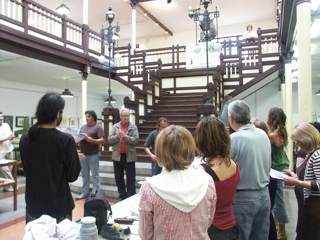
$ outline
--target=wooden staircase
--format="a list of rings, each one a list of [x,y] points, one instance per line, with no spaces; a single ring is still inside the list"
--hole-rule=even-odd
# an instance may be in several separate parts
[[[89,73],[106,77],[109,70],[113,80],[117,81],[131,89],[134,96],[124,104],[134,113],[140,135],[139,144],[137,148],[137,181],[151,174],[150,161],[144,152],[143,145],[147,136],[156,126],[159,117],[166,117],[171,124],[178,124],[186,127],[193,132],[200,115],[217,113],[220,109],[220,101],[228,94],[234,97],[238,97],[249,89],[262,87],[265,79],[276,74],[281,70],[282,65],[279,60],[279,48],[278,29],[257,29],[257,39],[250,41],[243,40],[241,35],[228,36],[216,39],[222,46],[220,65],[215,68],[205,69],[188,69],[188,47],[179,45],[154,49],[137,49],[132,53],[130,45],[117,48],[112,52],[120,54],[120,59],[115,60],[115,67],[108,69],[100,60],[101,55],[107,55],[104,36],[85,26],[58,14],[31,0],[5,0],[7,7],[0,14],[0,48],[8,51],[82,71],[82,79],[87,79]],[[111,153],[107,151],[103,153],[101,164],[101,180],[103,186],[110,196],[116,195],[115,190]],[[109,115],[104,120],[105,131],[107,136],[111,121],[115,121],[115,117],[110,120]],[[181,93],[187,91],[194,91],[194,93]],[[207,74],[209,80],[203,81]],[[215,108],[208,108],[209,103]],[[31,13],[33,19],[29,18]]]
[[[144,143],[147,137],[151,131],[157,128],[158,119],[161,117],[167,118],[170,124],[180,125],[186,127],[189,131],[193,133],[195,129],[196,125],[198,121],[197,111],[198,107],[202,105],[203,101],[203,93],[179,93],[177,94],[172,94],[162,95],[159,99],[158,103],[153,106],[152,112],[148,114],[148,118],[142,123],[137,125],[139,132],[139,143],[137,147],[137,162],[145,162],[149,163],[150,161],[149,157],[145,154],[144,149]],[[111,161],[111,152],[106,152],[103,156],[102,160]]]
[[[146,177],[151,176],[151,164],[150,159],[144,151],[144,143],[149,133],[157,127],[159,117],[166,117],[170,124],[182,125],[183,126],[193,133],[199,118],[197,115],[197,108],[203,104],[203,94],[199,93],[179,93],[175,94],[162,95],[152,111],[148,116],[147,120],[137,126],[139,131],[139,142],[136,149],[137,151],[136,172],[137,192],[140,185],[138,182],[144,180]],[[100,161],[100,170],[101,188],[109,197],[117,197],[118,195],[113,172],[113,168],[111,158],[111,152],[109,151],[102,156],[104,161]],[[80,192],[81,190],[82,179],[80,177],[77,181],[71,184],[71,188],[73,192]]]
[[[177,94],[170,94],[161,96],[158,103],[153,107],[153,111],[149,114],[147,119],[143,123],[138,125],[139,133],[141,139],[145,139],[151,130],[155,129],[159,118],[162,117],[166,117],[170,124],[181,125],[187,128],[192,132],[194,131],[196,125],[198,120],[197,113],[197,108],[202,105],[203,99],[203,94],[199,93],[179,93]]]

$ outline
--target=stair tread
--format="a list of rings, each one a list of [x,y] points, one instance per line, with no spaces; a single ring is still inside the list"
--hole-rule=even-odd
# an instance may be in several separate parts
[[[160,97],[160,102],[163,99],[179,99],[183,98],[194,99],[203,99],[203,95],[165,95]]]
[[[174,124],[185,125],[196,125],[196,122],[190,122],[186,123],[184,122],[178,123],[174,121],[172,122],[170,122],[170,124]],[[139,128],[137,129],[148,129],[153,130],[156,128],[153,126],[148,126],[142,125],[137,127]]]
[[[196,123],[199,121],[197,120],[190,119],[186,119],[184,120],[175,120],[170,122],[170,124],[175,123]],[[143,124],[137,125],[140,126],[141,126],[145,124],[157,124],[158,122],[158,120],[145,120]]]
[[[202,96],[204,95],[201,93],[194,93],[190,92],[192,93],[181,93],[169,94],[165,94],[161,95],[161,97],[176,96],[176,97],[181,96],[191,96],[195,97]],[[165,92],[165,89],[164,90]]]
[[[136,169],[137,168],[149,169],[150,167],[150,163],[142,162],[136,162],[135,165]],[[108,166],[113,167],[113,161],[109,160],[111,161],[106,160],[108,161],[101,161],[99,162],[99,166]]]
[[[154,109],[163,108],[167,108],[180,107],[187,108],[194,107],[196,108],[202,105],[203,104],[158,104],[153,107]]]
[[[114,173],[100,172],[99,173],[99,177],[102,178],[114,178]],[[136,181],[140,181],[145,179],[146,176],[137,175],[136,177]]]

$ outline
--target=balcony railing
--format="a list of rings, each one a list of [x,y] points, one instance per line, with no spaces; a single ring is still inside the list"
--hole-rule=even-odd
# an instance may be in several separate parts
[[[106,50],[102,35],[92,30],[86,25],[82,25],[55,12],[31,0],[0,0],[0,23],[29,35],[54,43],[67,49],[81,53],[85,56],[89,55],[97,58],[101,55],[106,55]],[[254,41],[249,42],[241,39],[240,35],[219,38],[218,40],[222,45],[222,63],[224,75],[223,78],[230,82],[226,86],[233,80],[238,81],[238,85],[244,84],[245,80],[245,70],[249,68],[258,68],[261,73],[268,64],[272,65],[278,56],[278,48],[277,29],[262,30],[258,29],[258,38]],[[144,50],[137,49],[134,54],[130,54],[130,44],[129,46],[117,48],[115,52],[119,57],[115,59],[118,76],[131,83],[141,88],[143,82],[149,81],[149,72],[159,68],[159,59],[161,62],[161,70],[180,70],[186,68],[186,46],[174,45],[170,47]]]
[[[218,110],[221,98],[226,94],[245,84],[278,63],[279,59],[277,29],[270,29],[264,30],[258,29],[257,38],[249,40],[243,39],[241,35],[230,36],[217,39],[222,46],[219,66],[215,69],[210,69],[211,85],[201,79],[177,79],[169,76],[186,71],[186,46],[174,45],[170,47],[142,50],[137,48],[132,55],[130,45],[117,48],[113,51],[116,73],[116,77],[120,77],[130,85],[135,93],[134,99],[126,99],[125,103],[135,114],[137,122],[145,118],[163,92],[196,91],[206,94],[207,99],[212,100],[215,105],[215,110]],[[56,44],[69,51],[73,51],[82,54],[84,58],[95,57],[97,60],[100,55],[108,55],[104,42],[103,35],[90,29],[87,25],[80,24],[45,7],[31,0],[0,0],[0,25],[5,26],[20,32],[48,42]],[[205,68],[194,72],[189,76],[204,76]],[[172,81],[172,87],[165,86],[168,80]],[[135,86],[141,90],[136,90]]]
[[[84,54],[88,54],[93,56],[97,56],[104,54],[102,46],[102,38],[100,34],[88,28],[88,26],[80,24],[57,13],[31,0],[0,0],[0,14],[1,24],[13,28],[17,30],[36,37]]]

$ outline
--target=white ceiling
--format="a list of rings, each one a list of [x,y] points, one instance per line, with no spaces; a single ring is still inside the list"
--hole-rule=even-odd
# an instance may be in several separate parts
[[[216,5],[220,11],[219,27],[230,25],[245,23],[245,24],[263,20],[275,19],[276,11],[276,0],[213,0],[213,4],[209,5],[209,10],[214,10]],[[200,5],[200,0],[173,0],[169,5],[166,0],[155,0],[149,2],[141,3],[141,5],[174,33],[194,30],[194,23],[188,16],[188,7],[198,8]],[[131,35],[131,8],[127,0],[89,0],[89,26],[99,32],[104,24],[106,26],[105,15],[109,6],[112,7],[116,15],[115,22],[119,22],[121,29],[120,33],[121,39],[130,39]],[[168,34],[147,17],[144,16],[142,12],[138,12],[137,17],[137,38],[164,35]],[[82,24],[82,0],[37,0],[35,1],[53,10],[63,2],[71,9],[70,18]]]

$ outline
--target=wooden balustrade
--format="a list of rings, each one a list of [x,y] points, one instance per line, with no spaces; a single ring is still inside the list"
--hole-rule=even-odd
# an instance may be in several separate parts
[[[105,49],[102,34],[94,31],[85,26],[75,22],[31,0],[0,0],[0,18],[18,27],[22,27],[25,32],[74,50],[87,54],[98,56],[101,54],[105,55]],[[241,73],[241,67],[248,65],[260,65],[260,72],[263,57],[271,57],[278,53],[277,29],[271,29],[267,30],[258,30],[258,40],[254,43],[249,43],[241,39],[240,35],[221,37],[217,39],[222,45],[222,52],[226,63],[226,67],[230,68],[226,73]],[[116,59],[116,64],[120,76],[124,76],[128,82],[135,77],[140,77],[142,82],[142,71],[152,69],[160,58],[162,65],[162,69],[185,69],[186,65],[186,46],[173,45],[172,47],[143,50],[136,49],[134,54],[130,54],[130,46],[115,49],[115,53],[121,54],[120,58]],[[140,63],[136,62],[135,59],[144,54]]]
[[[4,20],[7,24],[16,29],[39,38],[43,39],[76,51],[86,54],[90,53],[99,56],[102,52],[102,39],[101,34],[95,32],[85,25],[80,24],[41,5],[31,0],[0,0],[0,19]]]
[[[161,66],[161,62],[159,59],[157,63],[157,68],[153,67],[154,68],[148,70],[144,69],[143,71],[141,83],[141,91],[137,92],[136,90],[134,93],[134,100],[132,100],[128,97],[124,97],[124,106],[129,109],[134,120],[136,124],[141,123],[151,111],[153,107],[157,102],[160,96],[161,80],[160,74]]]
[[[205,76],[205,69],[191,70],[186,71],[186,46],[176,45],[169,47],[143,50],[137,49],[131,55],[131,47],[129,46],[115,48],[113,52],[114,61],[116,66],[116,77],[128,82],[132,89],[138,88],[134,101],[136,105],[133,110],[137,121],[145,116],[155,103],[162,92],[167,91],[177,92],[193,90],[197,91],[208,92],[207,83],[187,86],[177,86],[175,76],[182,76],[184,72],[190,72],[189,76]],[[0,0],[0,18],[10,26],[17,30],[72,50],[76,51],[86,58],[90,55],[96,57],[107,54],[102,32],[98,33],[92,30],[86,25],[82,25],[43,6],[31,0]],[[221,68],[210,69],[211,82],[216,83],[216,95],[213,99],[221,99],[227,91],[231,91],[245,84],[259,74],[263,72],[269,67],[274,65],[279,61],[277,29],[268,29],[264,30],[258,29],[257,34],[259,38],[252,40],[245,40],[239,35],[218,38],[217,40],[222,46]],[[162,78],[173,76],[173,86],[167,89],[163,85]]]
[[[233,39],[224,40],[222,43],[223,47],[223,56],[221,61],[221,65],[223,69],[223,88],[229,92],[246,83],[270,67],[275,65],[279,60],[278,46],[277,29],[267,29],[265,30],[257,29],[257,38],[248,40],[242,39],[238,36]]]

